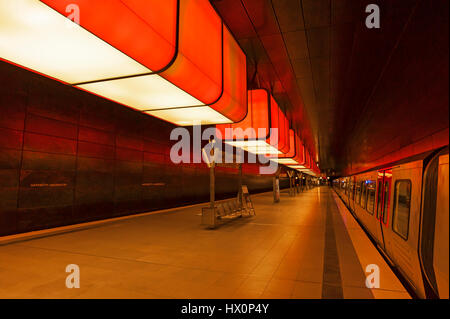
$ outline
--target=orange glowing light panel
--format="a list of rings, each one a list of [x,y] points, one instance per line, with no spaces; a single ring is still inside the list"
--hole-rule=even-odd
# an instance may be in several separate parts
[[[71,85],[179,125],[230,123],[241,120],[246,115],[246,57],[209,2],[205,0],[38,0],[0,1],[0,58]]]
[[[290,136],[289,142],[289,151],[284,154],[280,154],[277,156],[271,156],[270,159],[280,164],[287,165],[294,165],[298,168],[304,168],[305,160],[305,150],[301,141],[297,134],[291,129],[289,132],[289,138]]]
[[[304,165],[286,165],[289,167],[298,171],[314,176],[320,175],[320,171],[316,164],[312,159],[312,158],[307,150],[305,148],[305,161]]]
[[[289,151],[289,125],[285,116],[272,96],[264,89],[248,90],[248,110],[246,116],[242,121],[232,124],[217,125],[216,127],[225,143],[235,146],[256,154],[275,155],[282,154]]]

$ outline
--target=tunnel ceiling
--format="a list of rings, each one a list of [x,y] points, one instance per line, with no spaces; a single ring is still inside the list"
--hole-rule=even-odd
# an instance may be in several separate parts
[[[373,160],[369,154],[380,155],[373,148],[381,147],[393,138],[401,139],[405,143],[412,142],[408,128],[420,126],[422,136],[443,127],[448,127],[448,94],[446,88],[448,84],[448,1],[411,0],[407,1],[315,0],[211,0],[248,56],[248,81],[250,87],[262,86],[271,90],[310,150],[323,171],[333,169],[338,173],[348,168],[353,162]],[[426,124],[420,122],[420,113],[427,113],[425,105],[410,99],[411,89],[419,89],[424,86],[433,97],[431,107],[436,111]],[[371,3],[375,3],[380,7],[381,29],[368,29],[365,25],[365,7]],[[376,121],[385,122],[382,131],[376,129]],[[439,77],[428,76],[435,71]],[[393,151],[384,147],[385,152]],[[392,97],[398,101],[394,105]]]

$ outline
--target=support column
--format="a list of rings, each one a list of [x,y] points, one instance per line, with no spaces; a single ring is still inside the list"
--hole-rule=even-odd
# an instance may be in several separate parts
[[[289,196],[295,196],[294,184],[293,180],[294,172],[289,170],[288,169],[287,174],[289,178]]]
[[[239,163],[239,181],[238,198],[240,207],[242,210],[243,205],[243,201],[242,184],[242,163]]]
[[[273,180],[273,197],[274,203],[278,203],[280,200],[279,180],[279,176],[278,175],[274,175]]]
[[[214,153],[214,144],[210,152],[212,161],[211,160],[210,173],[210,208],[213,209],[214,209],[215,203],[215,163],[214,158],[215,160]],[[215,142],[213,140],[212,142],[213,144]]]

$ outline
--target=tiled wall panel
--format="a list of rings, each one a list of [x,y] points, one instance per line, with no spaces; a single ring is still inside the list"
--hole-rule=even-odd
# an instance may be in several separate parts
[[[139,113],[120,105],[62,84],[6,63],[0,61],[0,236],[58,226],[208,201],[209,197],[209,171],[205,164],[192,164],[174,165],[169,159],[170,149],[173,143],[169,138],[173,125]],[[237,170],[218,169],[216,179],[216,199],[237,195]],[[272,186],[272,177],[256,177],[257,167],[249,165],[244,168],[244,183],[248,184],[251,192],[269,190]]]

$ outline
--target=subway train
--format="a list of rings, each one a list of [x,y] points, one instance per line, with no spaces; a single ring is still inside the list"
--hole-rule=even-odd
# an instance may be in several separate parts
[[[432,151],[353,175],[334,179],[333,187],[349,209],[377,245],[379,249],[389,263],[401,276],[419,298],[449,298],[449,146]]]

